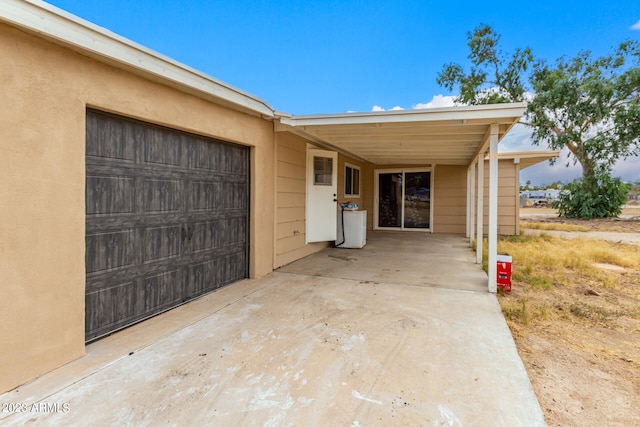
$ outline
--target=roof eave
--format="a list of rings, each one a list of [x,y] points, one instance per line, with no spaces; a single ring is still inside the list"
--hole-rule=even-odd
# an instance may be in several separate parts
[[[539,163],[556,158],[560,157],[560,151],[556,150],[538,150],[534,151],[505,152],[498,153],[498,159],[505,160],[512,160],[520,164],[520,168],[521,170]]]
[[[280,117],[282,123],[291,126],[308,126],[360,124],[423,122],[440,121],[458,121],[462,124],[464,120],[480,119],[491,120],[515,124],[526,110],[526,102],[515,103],[465,106],[458,106],[428,109],[401,110],[378,112],[363,112],[331,114],[323,114]]]
[[[5,0],[0,3],[0,21],[29,33],[37,34],[57,44],[71,49],[99,61],[134,73],[200,97],[249,114],[272,118],[275,110],[263,100],[178,62],[112,32],[41,1],[27,0]]]

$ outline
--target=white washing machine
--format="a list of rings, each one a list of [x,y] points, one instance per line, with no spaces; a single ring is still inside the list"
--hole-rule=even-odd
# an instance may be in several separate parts
[[[367,214],[366,210],[346,210],[342,211],[338,211],[337,226],[337,234],[336,247],[341,248],[361,248],[366,244]],[[344,224],[344,243],[343,240],[343,222]]]

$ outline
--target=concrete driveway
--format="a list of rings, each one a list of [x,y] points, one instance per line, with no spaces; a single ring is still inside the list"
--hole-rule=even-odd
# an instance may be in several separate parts
[[[104,425],[381,426],[519,426],[545,425],[543,416],[495,296],[486,292],[486,275],[473,262],[474,256],[461,237],[403,233],[373,233],[363,250],[328,249],[257,280],[244,280],[87,346],[87,356],[0,397],[0,425],[22,425],[33,421],[40,425]]]

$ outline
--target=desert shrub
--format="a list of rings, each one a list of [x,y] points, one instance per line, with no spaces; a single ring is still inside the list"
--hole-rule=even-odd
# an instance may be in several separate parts
[[[558,209],[559,216],[569,218],[579,218],[583,219],[617,217],[621,214],[622,208],[627,200],[627,196],[630,186],[624,183],[618,178],[612,178],[607,174],[602,173],[591,176],[579,178],[566,185],[560,194],[557,201],[553,202],[553,207]]]

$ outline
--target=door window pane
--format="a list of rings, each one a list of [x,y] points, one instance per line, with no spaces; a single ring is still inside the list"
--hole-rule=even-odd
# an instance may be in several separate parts
[[[314,156],[314,185],[323,185],[330,186],[332,185],[333,165],[333,158],[319,157]]]
[[[402,203],[402,173],[381,173],[379,176],[379,192],[378,197],[379,201],[378,222],[378,227],[401,227]]]
[[[430,172],[407,172],[405,175],[405,195],[404,218],[404,228],[417,228],[428,229],[430,226]]]

